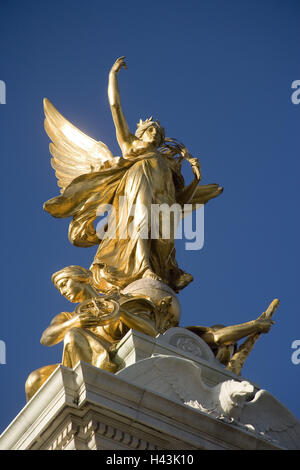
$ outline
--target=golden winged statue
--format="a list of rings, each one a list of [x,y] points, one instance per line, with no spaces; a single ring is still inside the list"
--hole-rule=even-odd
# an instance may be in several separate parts
[[[216,184],[199,185],[201,178],[200,164],[197,158],[193,158],[183,144],[172,138],[166,138],[164,129],[159,122],[151,118],[139,121],[134,135],[130,132],[121,105],[117,76],[122,67],[127,68],[123,56],[116,60],[109,73],[108,96],[118,143],[122,153],[122,157],[115,157],[104,143],[87,136],[62,116],[48,99],[44,99],[45,129],[51,140],[50,147],[51,161],[62,194],[44,203],[44,209],[56,218],[72,218],[69,227],[69,239],[74,245],[82,247],[99,246],[90,269],[74,265],[61,269],[52,275],[53,286],[71,302],[80,304],[71,312],[62,312],[54,317],[42,335],[40,343],[49,346],[64,342],[62,365],[73,368],[80,360],[114,373],[120,366],[115,347],[131,328],[153,337],[179,325],[181,310],[176,294],[193,280],[192,276],[179,268],[175,256],[175,244],[176,216],[167,220],[171,226],[167,237],[163,230],[164,213],[159,213],[158,219],[153,218],[152,208],[161,206],[183,208],[188,204],[190,213],[222,193],[222,188]],[[195,326],[186,327],[208,344],[219,361],[229,370],[239,374],[244,363],[261,333],[267,333],[273,323],[271,318],[280,301],[276,299],[258,319],[243,324],[230,326],[216,325],[211,327]],[[27,400],[32,397],[59,364],[42,366],[30,374],[25,385]],[[195,178],[186,186],[181,170],[184,159],[191,165]],[[99,216],[108,211],[106,223],[100,227],[94,225]],[[246,337],[244,343],[237,349],[237,341]]]
[[[108,97],[116,132],[116,137],[122,153],[122,157],[115,157],[104,143],[93,139],[80,131],[59,113],[49,100],[44,100],[45,118],[45,130],[52,141],[50,148],[52,163],[62,194],[46,202],[43,208],[53,216],[61,218],[72,217],[69,227],[69,240],[76,246],[85,247],[99,245],[96,255],[90,268],[94,276],[94,284],[99,292],[106,293],[114,286],[122,289],[134,281],[144,278],[159,280],[178,292],[192,281],[192,276],[179,268],[175,258],[175,247],[174,230],[170,232],[169,238],[162,236],[160,227],[156,238],[151,237],[151,207],[166,204],[170,207],[175,204],[181,207],[189,203],[195,209],[209,200],[221,194],[222,190],[217,184],[199,185],[201,178],[200,165],[198,159],[191,156],[184,145],[175,140],[166,138],[164,129],[159,122],[150,118],[144,121],[140,120],[135,134],[130,133],[121,105],[117,76],[122,67],[127,68],[123,57],[119,57],[111,68],[108,83]],[[94,223],[100,213],[100,208],[104,209],[108,206],[112,209],[108,216],[105,232],[97,231]],[[181,171],[183,160],[187,160],[191,165],[194,175],[194,180],[186,186]]]

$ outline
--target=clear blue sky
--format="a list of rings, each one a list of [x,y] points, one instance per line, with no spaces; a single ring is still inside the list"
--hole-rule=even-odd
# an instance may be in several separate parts
[[[275,297],[282,301],[275,315],[276,322],[270,333],[261,337],[243,370],[243,376],[269,390],[300,418],[300,367],[291,363],[292,341],[300,339],[299,282],[299,161],[300,107],[291,103],[291,83],[300,77],[299,47],[300,41],[299,17],[300,5],[297,0],[203,0],[139,2],[135,0],[107,2],[95,0],[7,1],[1,1],[0,38],[0,79],[7,83],[7,104],[0,106],[0,138],[2,209],[1,245],[2,249],[0,339],[7,343],[7,364],[0,366],[0,429],[4,429],[25,404],[24,383],[29,373],[40,366],[60,362],[62,345],[50,348],[40,345],[40,336],[54,315],[73,307],[55,290],[50,278],[53,272],[72,263],[89,267],[96,250],[75,248],[67,240],[68,220],[57,220],[42,211],[43,202],[59,194],[48,150],[49,140],[43,129],[42,98],[47,97],[72,122],[89,135],[106,143],[115,155],[119,155],[106,94],[109,69],[116,58],[125,54],[129,70],[120,72],[120,87],[126,116],[132,131],[139,119],[153,115],[165,126],[167,134],[184,142],[192,154],[200,158],[204,183],[216,182],[225,187],[222,196],[207,205],[205,211],[205,247],[198,252],[186,251],[183,243],[178,242],[177,257],[180,266],[194,275],[194,282],[179,295],[183,311],[181,325],[236,324],[256,318]],[[188,170],[185,178],[192,178]]]

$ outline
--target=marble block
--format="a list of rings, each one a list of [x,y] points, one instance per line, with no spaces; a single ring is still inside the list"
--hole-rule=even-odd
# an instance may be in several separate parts
[[[194,334],[183,328],[173,328],[155,339],[132,330],[128,332],[118,346],[116,353],[119,363],[119,369],[116,375],[80,361],[72,370],[60,365],[25,406],[0,437],[0,449],[63,450],[203,450],[251,450],[300,449],[300,422],[275,397],[255,384],[227,371],[217,361],[206,344]]]

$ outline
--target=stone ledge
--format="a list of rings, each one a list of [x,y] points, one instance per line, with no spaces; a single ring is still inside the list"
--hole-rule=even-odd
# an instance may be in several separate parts
[[[184,404],[172,390],[160,388],[145,382],[139,373],[139,366],[147,380],[147,370],[142,370],[146,364],[152,374],[151,365],[160,356],[168,367],[168,356],[173,364],[179,361],[188,368],[199,369],[208,388],[232,379],[243,380],[222,368],[207,350],[207,345],[192,333],[180,328],[173,328],[155,339],[131,330],[118,345],[117,354],[125,367],[115,375],[82,362],[70,369],[60,365],[52,374],[40,389],[21,411],[0,437],[0,449],[124,449],[158,449],[162,450],[229,449],[253,450],[258,449],[281,449],[281,446],[245,429],[234,425],[188,404]]]

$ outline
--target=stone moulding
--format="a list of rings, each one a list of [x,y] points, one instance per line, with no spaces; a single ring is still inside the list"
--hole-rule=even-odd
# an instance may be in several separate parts
[[[243,380],[226,371],[209,353],[204,360],[205,349],[197,337],[192,348],[188,344],[193,334],[178,327],[157,338],[151,338],[131,330],[120,344],[117,353],[125,367],[116,374],[112,374],[80,361],[72,370],[61,365],[56,369],[36,394],[21,411],[0,437],[0,449],[79,449],[134,450],[147,449],[151,450],[241,449],[245,450],[290,448],[252,431],[218,415],[220,409],[206,411],[197,406],[196,401],[203,404],[203,399],[191,385],[192,392],[184,398],[180,397],[181,389],[172,384],[166,389],[161,389],[158,382],[149,385],[149,378],[154,372],[153,363],[162,358],[162,371],[171,364],[181,363],[187,374],[184,378],[185,383],[192,369],[196,377],[199,369],[205,391],[233,380],[240,384]],[[143,363],[151,366],[141,376],[134,373]],[[251,385],[253,390],[258,391],[257,386]],[[209,404],[208,397],[205,404]]]

